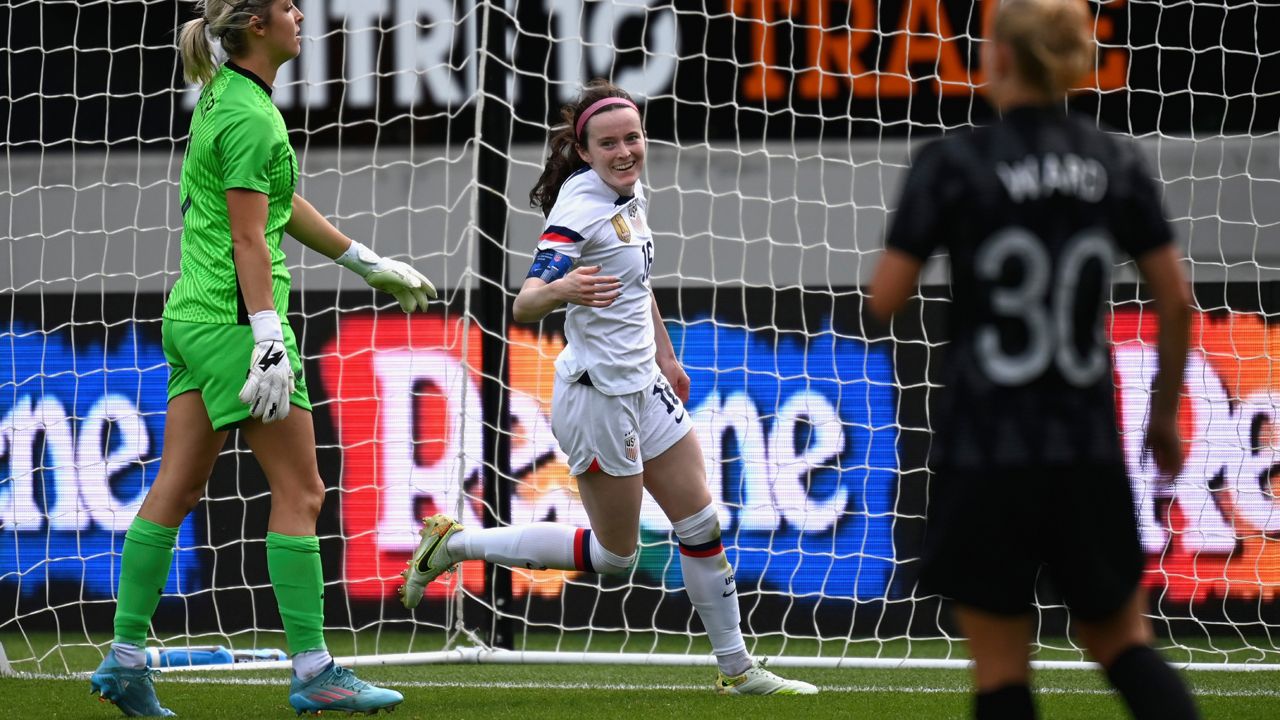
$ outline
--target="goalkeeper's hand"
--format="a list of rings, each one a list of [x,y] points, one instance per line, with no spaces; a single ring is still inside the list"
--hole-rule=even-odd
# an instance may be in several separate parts
[[[250,406],[250,417],[259,418],[265,424],[284,419],[290,412],[290,398],[295,388],[295,380],[283,339],[279,317],[273,309],[250,315],[255,344],[245,382],[239,394],[239,400]]]
[[[360,243],[353,241],[347,251],[334,261],[359,274],[371,287],[392,294],[406,313],[426,309],[428,300],[437,298],[437,293],[431,282],[413,267],[403,262],[382,257]]]

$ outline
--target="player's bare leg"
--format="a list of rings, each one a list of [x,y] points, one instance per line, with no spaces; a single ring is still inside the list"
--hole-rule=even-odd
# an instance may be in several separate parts
[[[285,418],[267,425],[250,419],[241,424],[241,432],[266,476],[271,492],[271,506],[268,528],[270,532],[296,536],[314,535],[316,522],[325,496],[325,488],[318,471],[312,413],[294,406]]]
[[[1076,620],[1075,624],[1079,639],[1095,660],[1105,668],[1112,664],[1123,651],[1135,645],[1150,645],[1155,638],[1149,622],[1143,613],[1146,605],[1146,593],[1139,589],[1123,607],[1110,617],[1100,621],[1088,621]]]
[[[704,459],[695,433],[690,432],[663,453],[645,461],[644,484],[672,523],[679,542],[681,567],[687,593],[705,627],[719,666],[716,690],[723,694],[813,694],[818,689],[811,684],[782,678],[753,662],[746,650],[740,627],[740,613],[734,573],[723,548],[717,511],[706,484]]]
[[[1147,603],[1146,591],[1139,588],[1123,606],[1111,616],[1099,621],[1077,621],[1078,637],[1091,655],[1105,670],[1109,680],[1123,696],[1131,711],[1138,720],[1161,718],[1181,720],[1198,717],[1195,705],[1182,679],[1152,648],[1154,637],[1149,621],[1144,614]]]
[[[972,673],[976,689],[976,717],[1035,717],[1034,703],[1030,691],[1030,645],[1033,634],[1033,620],[1029,614],[1013,616],[995,614],[967,606],[956,605],[955,615],[961,631],[967,639],[972,660]]]
[[[592,530],[602,546],[613,553],[625,557],[635,553],[639,536],[639,518],[644,488],[643,475],[617,476],[609,475],[603,472],[587,472],[576,477],[581,500],[591,522]]]
[[[227,432],[213,430],[205,405],[198,391],[190,391],[178,395],[169,401],[167,408],[160,467],[137,515],[165,527],[177,527],[203,497],[204,490],[219,454],[226,442]]]
[[[323,638],[323,578],[315,525],[324,500],[324,485],[317,468],[312,413],[295,406],[285,418],[269,424],[247,419],[240,429],[267,477],[271,490],[272,505],[267,537],[268,570],[280,610],[294,666],[289,701],[298,714],[327,711],[374,713],[395,708],[404,698],[399,692],[360,681],[350,670],[334,664]]]
[[[225,443],[226,432],[214,432],[199,392],[192,391],[176,395],[168,404],[160,468],[138,514],[126,535],[115,621],[115,643],[91,678],[91,691],[114,703],[128,716],[165,716],[173,713],[159,704],[145,659],[145,638],[168,576],[179,525],[201,498],[218,454]]]

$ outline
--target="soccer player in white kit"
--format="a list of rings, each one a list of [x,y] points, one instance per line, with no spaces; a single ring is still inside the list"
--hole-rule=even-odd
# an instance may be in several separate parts
[[[683,402],[688,396],[690,379],[678,362],[649,285],[655,245],[647,220],[648,200],[640,181],[647,147],[638,109],[625,91],[600,79],[587,85],[578,101],[560,108],[565,125],[552,133],[550,157],[529,198],[548,216],[532,266],[512,307],[517,322],[535,323],[566,303],[566,346],[557,359],[552,408],[552,431],[566,454],[592,527],[588,529],[557,523],[535,523],[498,528],[465,530],[445,514],[425,518],[421,542],[403,576],[402,603],[410,609],[420,603],[426,584],[462,560],[477,559],[512,566],[618,574],[628,572],[636,556],[642,493],[647,489],[671,521],[678,539],[685,588],[705,627],[719,666],[716,690],[723,694],[813,694],[816,686],[782,678],[751,661],[742,634],[734,574],[723,549],[717,512],[707,487],[702,453]]]

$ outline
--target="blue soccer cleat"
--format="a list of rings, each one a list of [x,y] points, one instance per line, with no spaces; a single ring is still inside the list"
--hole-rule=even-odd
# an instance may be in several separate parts
[[[159,704],[152,681],[154,671],[148,668],[129,668],[122,665],[116,660],[114,652],[109,650],[105,658],[91,677],[91,693],[98,693],[101,700],[113,702],[126,716],[137,717],[168,717],[176,714]]]
[[[396,691],[378,687],[360,680],[349,670],[332,663],[327,669],[311,680],[304,683],[295,674],[291,685],[290,704],[298,715],[328,711],[374,714],[384,709],[390,712],[404,700],[402,694]]]

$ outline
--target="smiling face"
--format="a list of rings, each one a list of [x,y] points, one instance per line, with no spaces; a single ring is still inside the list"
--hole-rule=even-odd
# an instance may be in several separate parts
[[[262,39],[271,58],[277,65],[297,57],[301,49],[301,36],[300,25],[304,17],[302,12],[292,0],[277,0],[270,5],[268,17],[254,22],[249,29]]]
[[[646,150],[646,144],[639,113],[630,107],[617,106],[591,116],[584,129],[585,145],[579,144],[576,148],[580,158],[591,166],[610,187],[623,196],[633,195],[636,182],[641,178]]]

